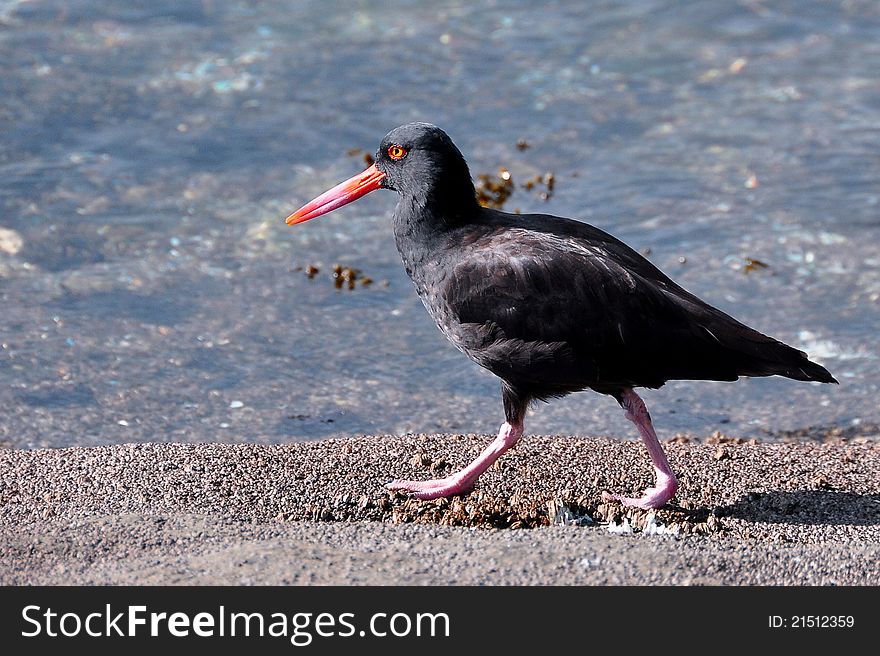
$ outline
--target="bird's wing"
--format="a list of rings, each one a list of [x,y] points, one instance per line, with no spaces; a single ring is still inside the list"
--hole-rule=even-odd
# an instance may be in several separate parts
[[[446,302],[462,323],[495,323],[507,336],[529,341],[577,341],[589,333],[604,330],[612,317],[630,317],[632,311],[649,312],[648,305],[639,306],[633,297],[639,288],[639,281],[629,268],[623,266],[601,249],[592,247],[577,240],[543,234],[537,237],[528,232],[507,231],[489,238],[491,246],[472,249],[472,254],[458,260],[444,292]],[[642,304],[656,296],[647,285],[643,285]]]
[[[532,377],[535,384],[550,383],[567,377],[585,386],[592,380],[604,386],[659,386],[669,379],[735,380],[739,375],[813,376],[806,355],[750,328],[679,287],[643,257],[612,236],[584,223],[570,233],[566,228],[550,233],[510,227],[485,233],[457,262],[442,288],[443,304],[456,319],[458,333],[449,335],[458,346],[495,373]]]
[[[493,371],[505,370],[505,358],[511,371],[530,371],[540,379],[559,380],[561,366],[579,367],[584,378],[620,378],[612,369],[645,353],[657,352],[675,331],[686,329],[686,313],[662,288],[675,285],[648,262],[619,242],[615,245],[626,250],[624,259],[607,247],[570,236],[507,229],[487,236],[467,256],[458,259],[442,290],[444,304],[462,326],[458,335],[449,335],[466,352]],[[640,384],[630,375],[621,378],[621,384]]]

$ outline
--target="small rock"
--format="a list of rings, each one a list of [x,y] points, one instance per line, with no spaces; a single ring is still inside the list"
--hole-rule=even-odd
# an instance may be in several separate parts
[[[10,229],[0,227],[0,251],[13,255],[17,254],[21,249],[23,245],[23,239],[19,233]]]
[[[735,74],[739,73],[746,67],[747,63],[746,59],[741,57],[736,59],[729,65],[728,69],[730,73]]]
[[[728,450],[720,447],[714,452],[713,458],[717,461],[726,460],[731,459],[732,456]]]
[[[826,477],[822,475],[817,475],[811,482],[812,486],[817,489],[823,489],[828,490],[833,489],[834,486],[830,483]]]

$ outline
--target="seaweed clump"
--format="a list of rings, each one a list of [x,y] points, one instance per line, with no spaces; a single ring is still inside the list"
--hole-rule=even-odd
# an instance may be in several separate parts
[[[369,277],[362,274],[361,270],[347,266],[342,266],[337,264],[333,268],[334,287],[341,290],[344,286],[351,290],[355,289],[356,284],[359,280],[362,286],[366,286],[372,284],[373,280]]]
[[[496,209],[501,209],[514,190],[515,186],[510,171],[502,166],[496,175],[482,173],[477,176],[477,183],[475,186],[477,200],[481,206]]]

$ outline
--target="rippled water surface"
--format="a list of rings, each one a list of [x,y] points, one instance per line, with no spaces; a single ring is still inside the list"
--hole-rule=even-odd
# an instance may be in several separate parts
[[[516,187],[504,209],[545,212],[584,219],[627,241],[687,288],[738,318],[811,354],[839,377],[839,388],[773,378],[726,383],[677,382],[644,394],[662,434],[721,430],[746,436],[813,426],[877,424],[880,309],[880,5],[870,0],[845,2],[509,2],[242,2],[169,0],[101,2],[52,0],[0,2],[0,442],[21,447],[81,445],[145,440],[275,442],[364,433],[423,431],[493,432],[502,419],[497,381],[449,346],[426,314],[400,265],[387,218],[396,199],[391,192],[376,193],[334,214],[291,229],[282,218],[313,196],[364,167],[361,151],[372,151],[389,128],[416,119],[444,126],[464,152],[475,176],[508,168]],[[526,424],[531,432],[633,436],[614,401],[586,392],[535,409]],[[331,272],[335,264],[359,269],[374,283],[336,290]],[[549,171],[556,177],[549,200],[522,183]]]

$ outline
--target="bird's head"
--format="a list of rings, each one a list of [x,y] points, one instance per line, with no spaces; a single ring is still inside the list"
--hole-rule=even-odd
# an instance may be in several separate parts
[[[410,123],[393,129],[382,140],[374,158],[374,164],[361,173],[343,182],[317,197],[286,218],[287,225],[294,225],[327,213],[380,188],[395,190],[405,197],[412,197],[428,202],[447,202],[464,195],[469,203],[475,203],[473,186],[467,166],[462,154],[444,131],[429,123]]]

